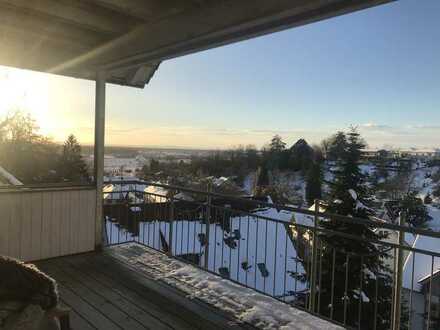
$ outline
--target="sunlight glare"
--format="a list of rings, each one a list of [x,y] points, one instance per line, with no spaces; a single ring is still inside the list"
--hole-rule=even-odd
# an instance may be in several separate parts
[[[49,111],[49,98],[48,77],[44,74],[23,70],[14,69],[10,68],[0,67],[0,89],[1,93],[0,102],[0,120],[18,110],[30,114],[32,118],[36,120],[37,124],[40,128],[41,133],[45,134],[49,132],[53,125]]]

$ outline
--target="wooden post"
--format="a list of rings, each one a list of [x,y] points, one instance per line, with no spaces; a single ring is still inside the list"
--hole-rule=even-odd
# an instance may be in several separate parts
[[[95,98],[95,132],[94,155],[94,175],[96,187],[96,206],[95,229],[95,250],[101,250],[103,245],[103,187],[104,165],[105,127],[105,109],[106,87],[106,76],[104,72],[99,72],[96,77]]]

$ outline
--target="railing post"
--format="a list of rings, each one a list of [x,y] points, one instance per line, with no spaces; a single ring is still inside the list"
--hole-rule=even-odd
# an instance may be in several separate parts
[[[401,305],[401,295],[402,283],[403,265],[404,267],[403,258],[403,251],[402,247],[404,240],[404,231],[400,228],[398,232],[398,250],[397,257],[395,261],[395,269],[394,292],[393,320],[393,330],[400,330]],[[401,212],[399,216],[398,223],[399,226],[403,227],[405,223],[404,218],[406,213]]]
[[[315,205],[314,214],[313,236],[312,245],[311,271],[310,280],[310,288],[309,311],[314,313],[315,309],[316,283],[317,261],[317,245],[318,247],[317,240],[317,229],[319,217],[319,207],[320,203],[319,200],[315,200],[314,207]]]
[[[212,197],[210,193],[212,192],[212,187],[211,183],[208,183],[207,188],[207,193],[208,191],[207,198],[206,212],[205,217],[206,217],[205,222],[206,226],[205,233],[205,252],[204,259],[205,269],[207,269],[208,271],[209,265],[209,251],[210,243],[209,245],[210,235],[211,211],[211,207]]]
[[[103,182],[104,170],[105,122],[105,110],[106,88],[106,72],[98,72],[96,77],[95,98],[95,131],[94,154],[94,176],[96,187],[95,233],[95,250],[101,250],[103,245],[103,232],[105,223],[103,217]]]
[[[173,255],[172,251],[173,247],[173,226],[175,214],[174,197],[174,191],[171,191],[170,201],[169,228],[169,233],[168,244],[169,248],[168,255],[171,256]]]

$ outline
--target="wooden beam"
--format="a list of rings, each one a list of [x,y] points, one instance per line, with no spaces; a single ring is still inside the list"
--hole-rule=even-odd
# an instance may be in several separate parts
[[[61,71],[70,66],[100,67],[106,69],[112,69],[167,59],[242,40],[339,15],[349,12],[392,1],[393,0],[333,0],[329,1],[315,0],[275,0],[271,1],[261,0],[229,0],[218,2],[210,6],[201,6],[161,20],[157,22],[145,24],[127,34],[100,47],[71,63],[56,69]]]
[[[108,78],[117,83],[129,85],[134,82],[138,88],[138,77],[142,72],[138,71],[130,79],[130,74],[144,64],[157,63],[163,60],[207,49],[347,13],[394,0],[226,0],[219,1],[209,0],[167,0],[37,0],[33,1],[17,0],[0,0],[0,21],[2,25],[0,36],[2,47],[0,54],[0,64],[88,79],[95,79],[97,71],[104,70],[113,72]],[[116,23],[117,27],[112,27],[109,20],[112,15],[124,17],[135,16],[147,21],[121,36],[115,37],[112,31],[124,29],[125,23]],[[84,8],[98,8],[99,5],[105,14],[101,18],[98,11],[84,12]],[[62,6],[69,3],[75,8],[72,12],[62,10]],[[95,18],[97,22],[87,22]],[[129,29],[130,23],[126,23]]]
[[[78,49],[72,50],[72,44],[49,40],[40,40],[36,38],[32,40],[32,34],[19,40],[13,37],[18,34],[12,34],[9,32],[7,36],[3,35],[0,39],[2,50],[0,53],[0,61],[1,65],[25,69],[45,72],[49,71],[54,67],[72,60],[85,52]],[[71,71],[78,72],[78,69],[72,69]]]
[[[56,21],[76,26],[85,29],[115,36],[120,35],[130,30],[143,21],[134,18],[130,18],[126,16],[96,5],[92,3],[73,1],[47,0],[30,1],[28,0],[0,0],[0,4],[5,8],[9,8],[15,12],[22,12],[30,15],[43,17],[47,21]]]
[[[103,43],[111,38],[111,36],[94,32],[79,26],[75,26],[67,24],[62,20],[55,18],[51,19],[47,16],[37,15],[28,12],[17,10],[8,5],[6,5],[0,1],[0,20],[2,27],[2,35],[6,28],[7,29],[19,30],[30,34],[35,33],[41,36],[34,41],[36,42],[40,41],[37,39],[44,39],[61,40],[65,42],[70,42],[76,45],[95,47]]]
[[[103,7],[141,19],[147,21],[156,20],[168,16],[176,14],[187,8],[191,5],[193,5],[194,0],[189,1],[171,0],[163,1],[165,0],[88,0]]]

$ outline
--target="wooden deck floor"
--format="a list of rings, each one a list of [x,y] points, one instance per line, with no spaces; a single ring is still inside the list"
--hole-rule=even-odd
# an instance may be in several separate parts
[[[71,325],[73,330],[86,329],[185,329],[239,329],[252,327],[240,323],[217,309],[200,301],[186,298],[183,292],[151,277],[145,269],[140,269],[127,262],[127,254],[120,255],[117,247],[110,247],[99,253],[90,253],[58,258],[35,263],[39,268],[57,280],[62,302],[72,310],[71,317]],[[133,254],[139,253],[140,247],[133,247]],[[150,250],[149,253],[157,253]]]

